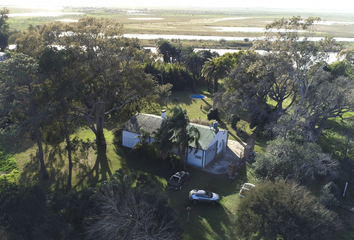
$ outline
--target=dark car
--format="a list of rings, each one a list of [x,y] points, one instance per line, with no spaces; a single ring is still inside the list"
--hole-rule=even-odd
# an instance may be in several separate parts
[[[189,181],[191,177],[189,173],[184,171],[181,171],[176,173],[168,180],[167,185],[167,187],[171,189],[182,189],[182,186],[188,182],[190,182]]]
[[[200,202],[209,203],[210,203],[213,205],[214,205],[220,201],[220,198],[218,194],[204,190],[203,190],[194,189],[189,192],[189,200],[194,204],[196,204]]]

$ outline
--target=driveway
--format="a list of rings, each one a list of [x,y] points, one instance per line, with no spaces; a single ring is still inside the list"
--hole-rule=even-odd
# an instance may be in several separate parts
[[[244,151],[244,146],[246,146],[246,143],[241,143],[237,141],[232,140],[228,140],[226,151],[219,156],[218,156],[210,163],[204,168],[201,170],[208,172],[216,174],[227,174],[228,172],[228,167],[231,162],[232,162],[237,166],[241,155]]]

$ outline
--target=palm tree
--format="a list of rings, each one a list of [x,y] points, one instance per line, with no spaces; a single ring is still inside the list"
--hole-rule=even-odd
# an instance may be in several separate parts
[[[167,40],[163,40],[158,42],[157,47],[158,52],[163,55],[163,58],[164,62],[169,63],[171,62],[171,53],[173,48],[172,44],[168,41]]]
[[[169,123],[166,118],[162,123],[160,128],[157,129],[157,131],[152,133],[155,141],[154,144],[156,146],[158,153],[159,156],[163,159],[163,163],[165,163],[165,160],[170,152],[171,152],[173,148],[173,144],[171,140],[173,133],[171,130],[170,123]]]
[[[208,86],[208,92],[210,92],[210,82],[214,79],[215,82],[214,76],[214,75],[216,68],[215,64],[213,60],[209,58],[208,61],[205,62],[201,71],[202,76],[206,79]],[[214,94],[215,92],[215,83],[214,84]]]
[[[172,142],[177,148],[179,157],[181,161],[181,165],[183,164],[184,170],[188,161],[188,155],[193,149],[188,145],[194,143],[195,147],[195,154],[199,148],[199,144],[200,134],[197,128],[189,124],[189,119],[186,110],[179,107],[172,108],[173,116],[168,119],[167,120],[172,128],[168,131],[174,132],[171,138]]]
[[[196,92],[196,82],[197,78],[200,73],[202,69],[203,63],[204,65],[205,60],[202,55],[198,52],[193,52],[189,54],[188,54],[185,59],[185,62],[187,70],[191,72],[193,74],[192,87],[192,91],[195,92]]]

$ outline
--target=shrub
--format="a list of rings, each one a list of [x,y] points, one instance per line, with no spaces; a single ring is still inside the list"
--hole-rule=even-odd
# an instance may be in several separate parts
[[[240,120],[241,119],[237,116],[239,115],[234,114],[230,114],[232,115],[229,115],[228,120],[230,121],[231,125],[231,127],[235,129],[237,124]]]
[[[152,143],[148,143],[150,144],[147,144],[145,148],[146,148],[146,155],[148,159],[153,160],[157,160],[158,158],[158,157],[155,145]]]
[[[219,121],[220,119],[220,113],[218,109],[219,108],[212,109],[214,108],[210,109],[207,115],[207,117],[209,121],[211,120],[215,120]]]
[[[171,152],[170,152],[167,158],[166,157],[166,162],[171,164],[172,169],[176,167],[174,166],[179,166],[180,164],[180,157],[177,155]]]
[[[121,146],[122,144],[122,132],[121,128],[115,128],[113,131],[113,142],[115,146]]]
[[[0,172],[9,173],[14,170],[18,170],[17,162],[16,161],[13,155],[5,155],[1,150],[0,152]]]

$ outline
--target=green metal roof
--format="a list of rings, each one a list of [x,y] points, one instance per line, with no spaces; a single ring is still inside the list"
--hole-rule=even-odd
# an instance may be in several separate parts
[[[151,134],[158,129],[161,125],[163,118],[159,116],[148,114],[138,113],[135,115],[122,126],[122,130],[128,131],[134,133],[141,134],[141,130],[148,132]],[[212,127],[211,129],[207,126],[191,123],[188,125],[192,125],[197,128],[200,133],[199,146],[200,149],[206,150],[210,143],[214,138],[216,133]],[[190,146],[195,148],[194,142]]]
[[[159,116],[148,114],[137,113],[129,120],[122,126],[122,130],[124,130],[135,133],[140,134],[141,134],[141,130],[148,132],[151,134],[158,129],[161,125],[163,118]]]

